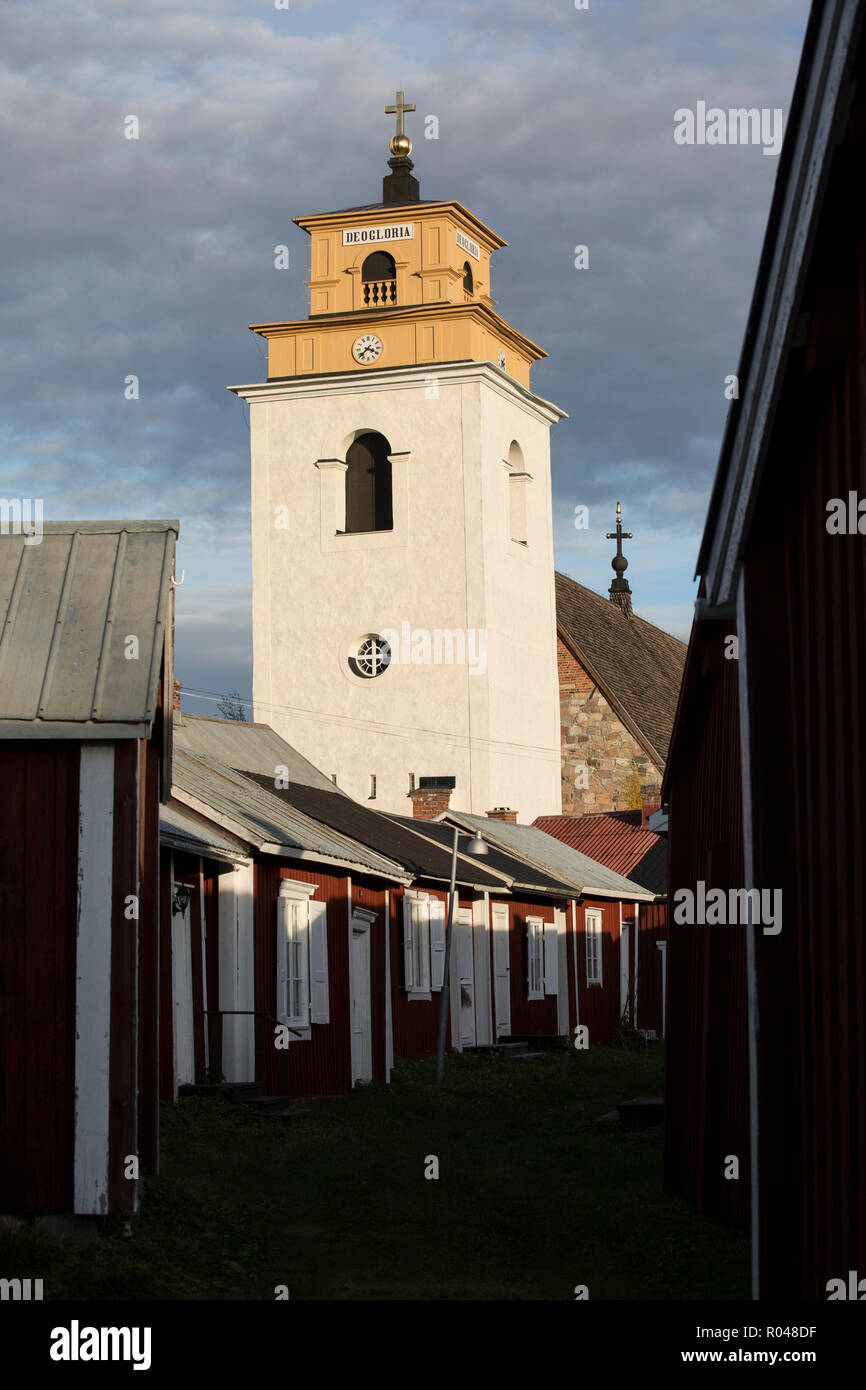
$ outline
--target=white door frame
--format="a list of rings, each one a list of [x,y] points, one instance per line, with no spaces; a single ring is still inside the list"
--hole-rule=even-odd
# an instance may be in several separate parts
[[[371,991],[372,987],[371,935],[369,930],[378,913],[355,905],[352,909],[350,921],[350,964],[351,978],[350,1001],[350,1030],[352,1085],[373,1080],[372,1017]],[[356,957],[355,952],[360,943],[364,954],[363,979],[359,980],[355,965]],[[360,1016],[360,1028],[355,1026]]]
[[[496,1039],[511,1034],[510,964],[510,911],[507,903],[492,903],[491,908],[491,926],[493,941],[494,996],[496,1027]]]
[[[172,878],[172,901],[171,906],[172,992],[173,1005],[172,1018],[174,1093],[177,1099],[179,1085],[195,1083],[194,1006],[191,941],[191,910],[192,894],[196,885]],[[183,913],[176,912],[174,906],[174,894],[176,886],[185,886],[191,893]]]
[[[457,1038],[452,1040],[459,1050],[476,1044],[475,999],[475,977],[473,955],[473,913],[471,907],[461,907],[457,909],[455,925],[457,933],[456,950],[457,977],[456,982],[457,1004]],[[471,1002],[471,1009],[462,1002],[464,988],[468,991]],[[468,974],[461,970],[461,966],[468,966]]]

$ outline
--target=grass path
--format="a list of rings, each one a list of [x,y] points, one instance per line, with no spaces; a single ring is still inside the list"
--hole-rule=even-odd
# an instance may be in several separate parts
[[[46,1298],[273,1299],[276,1285],[287,1285],[292,1300],[573,1299],[575,1285],[585,1284],[594,1299],[719,1299],[748,1297],[748,1242],[698,1217],[685,1203],[661,1193],[661,1129],[630,1133],[600,1131],[590,1122],[625,1098],[662,1091],[662,1049],[643,1052],[602,1049],[556,1053],[528,1063],[454,1055],[448,1058],[446,1081],[435,1087],[432,1062],[400,1063],[389,1088],[374,1087],[337,1099],[312,1103],[310,1119],[288,1128],[221,1101],[190,1099],[163,1110],[161,1175],[147,1182],[142,1211],[129,1240],[110,1222],[102,1239],[81,1244],[27,1231],[0,1231],[0,1276],[44,1277]],[[425,1159],[433,1154],[439,1159],[439,1180],[424,1179]]]

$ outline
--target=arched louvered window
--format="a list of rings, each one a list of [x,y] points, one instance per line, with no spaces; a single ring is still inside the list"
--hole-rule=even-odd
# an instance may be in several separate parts
[[[387,439],[376,432],[367,432],[359,435],[351,445],[346,456],[347,469],[345,477],[346,497],[346,533],[381,531],[393,529],[391,447]]]

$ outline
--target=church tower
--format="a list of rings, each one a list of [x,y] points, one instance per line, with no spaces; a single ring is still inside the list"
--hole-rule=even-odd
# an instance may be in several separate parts
[[[311,238],[310,315],[306,320],[250,325],[268,344],[268,381],[231,388],[249,404],[251,430],[254,718],[267,722],[355,799],[392,813],[411,814],[410,792],[425,778],[446,779],[452,808],[482,813],[505,805],[525,821],[560,810],[560,754],[549,432],[563,412],[530,390],[530,367],[546,353],[497,314],[491,292],[491,257],[507,244],[458,201],[422,201],[404,125],[406,105],[401,92],[387,112],[398,119],[380,202],[294,219]]]

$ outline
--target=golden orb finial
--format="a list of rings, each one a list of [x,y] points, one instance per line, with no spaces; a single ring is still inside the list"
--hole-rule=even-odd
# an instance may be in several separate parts
[[[391,138],[389,146],[392,156],[397,157],[407,157],[411,154],[412,146],[411,140],[405,133],[396,135]]]

